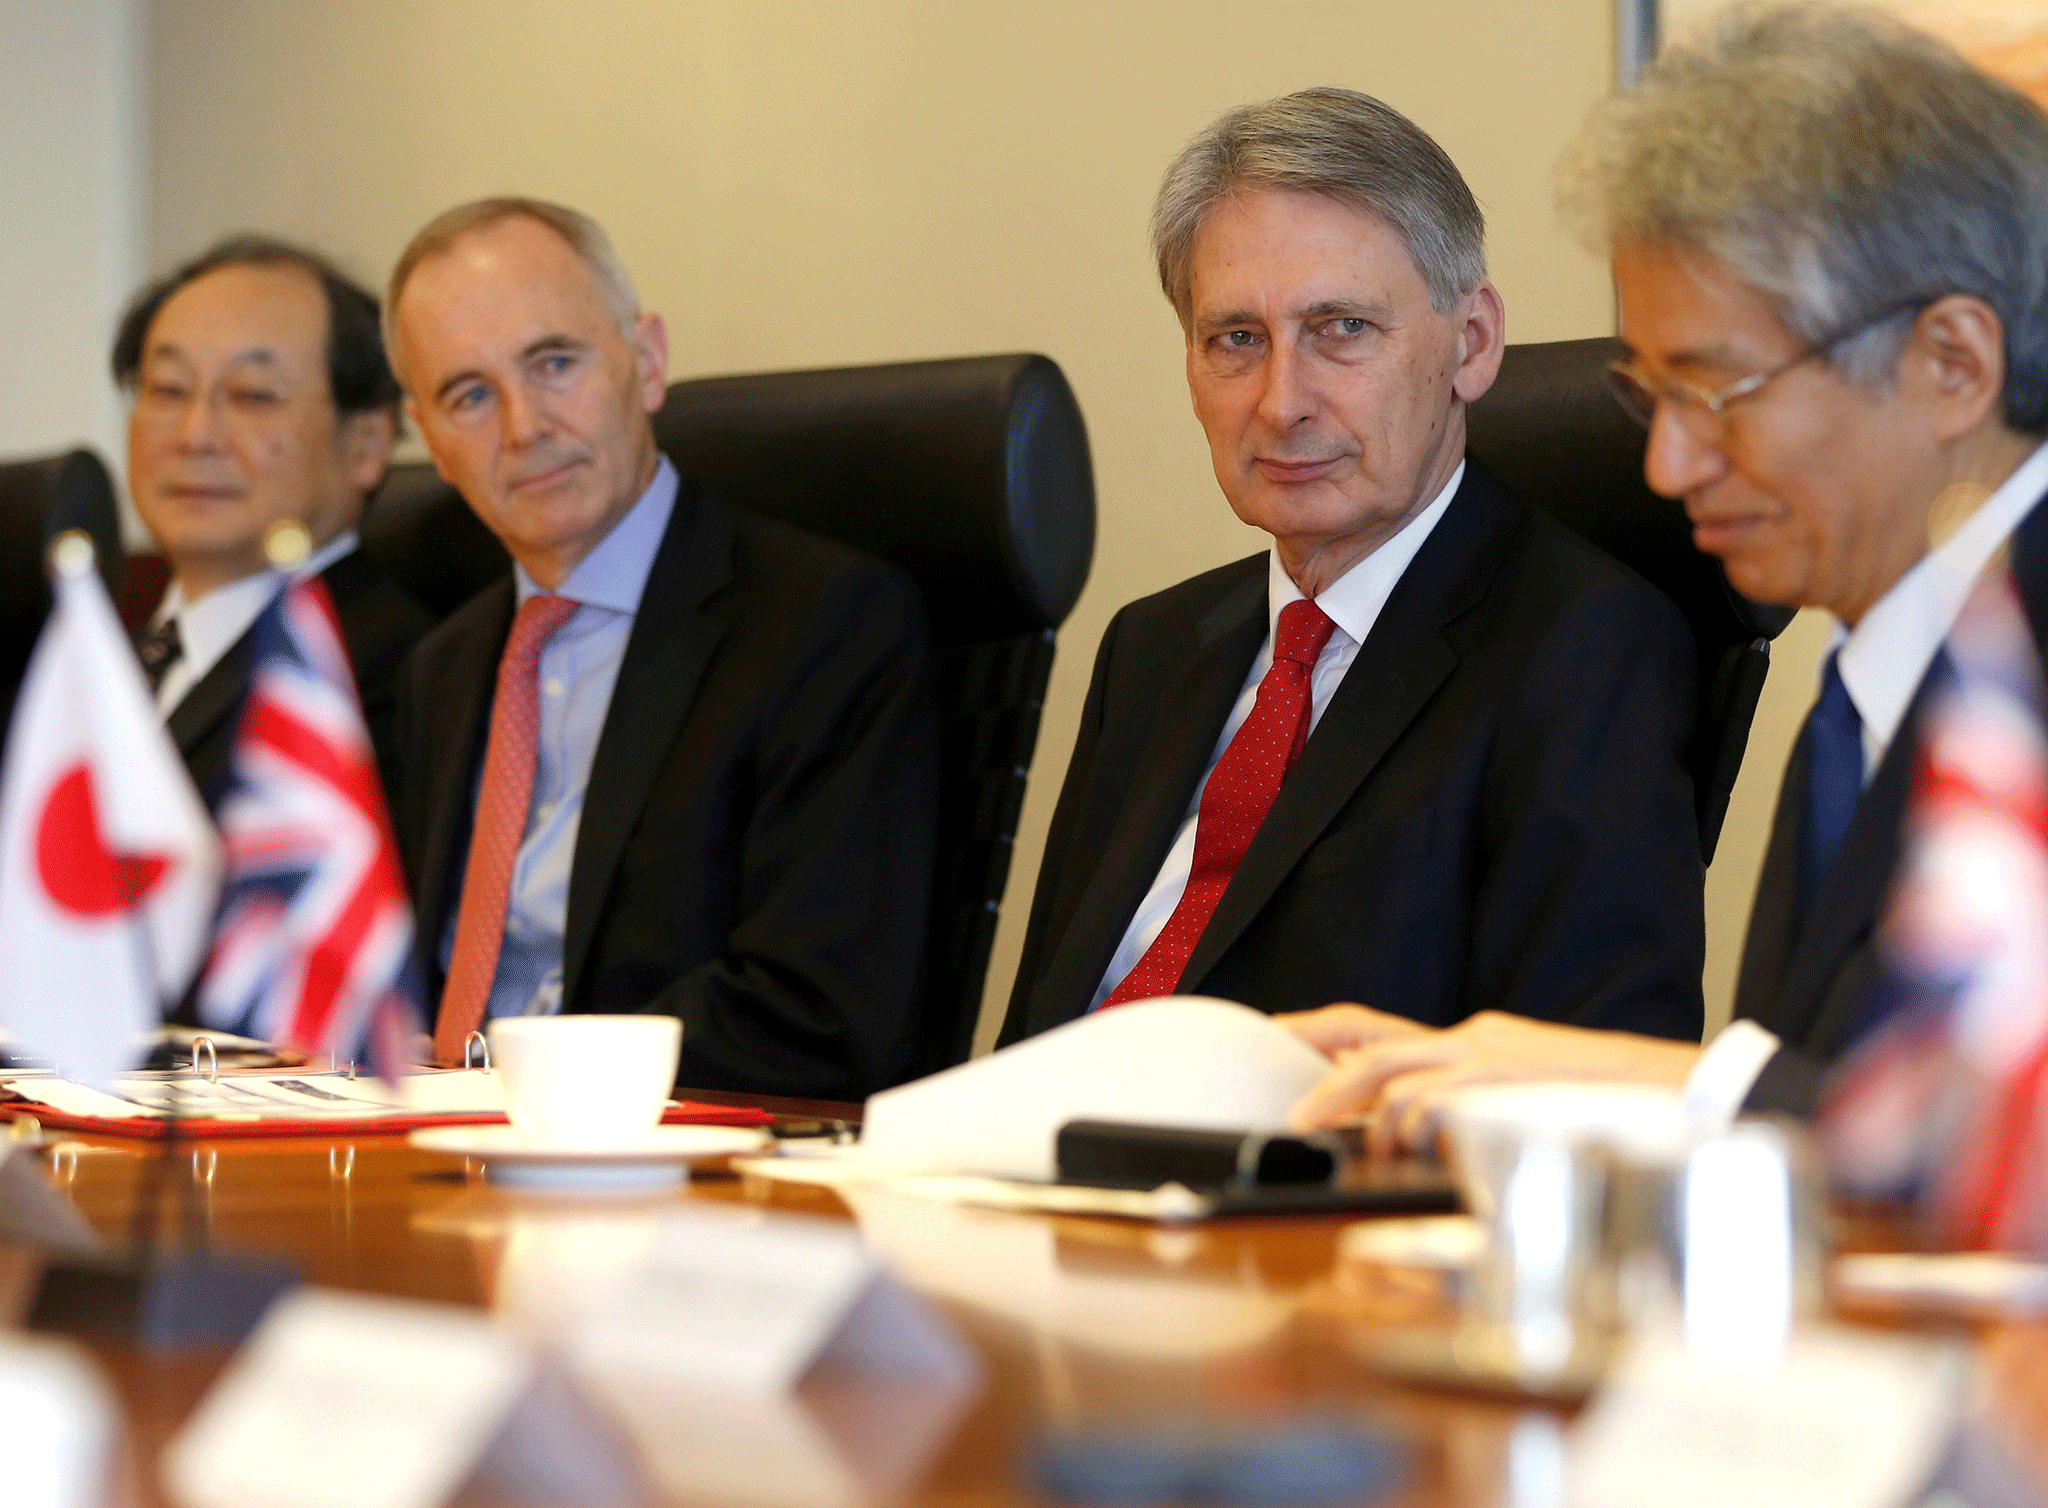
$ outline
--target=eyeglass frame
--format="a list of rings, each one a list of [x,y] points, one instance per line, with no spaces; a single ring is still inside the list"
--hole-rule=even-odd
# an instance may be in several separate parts
[[[1658,406],[1667,401],[1711,415],[1717,426],[1725,433],[1727,406],[1753,395],[1782,374],[1909,311],[1920,312],[1948,294],[1924,293],[1897,300],[1822,337],[1781,363],[1711,391],[1680,382],[1666,382],[1654,387],[1637,374],[1629,360],[1619,359],[1607,363],[1604,372],[1609,390],[1625,413],[1648,430],[1654,423]],[[1634,400],[1637,393],[1651,400],[1648,409],[1640,412]]]

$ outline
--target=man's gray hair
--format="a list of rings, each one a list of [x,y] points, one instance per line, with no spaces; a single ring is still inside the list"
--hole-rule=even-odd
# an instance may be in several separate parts
[[[533,198],[506,196],[474,200],[441,213],[415,234],[400,256],[392,272],[383,309],[385,345],[396,359],[395,322],[399,297],[421,262],[444,252],[467,235],[510,219],[523,218],[539,222],[562,237],[593,274],[624,338],[632,340],[640,314],[640,303],[632,282],[604,229],[592,218],[568,207]]]
[[[1163,178],[1151,219],[1151,236],[1163,290],[1185,325],[1190,324],[1193,244],[1209,212],[1233,196],[1264,189],[1316,193],[1378,218],[1402,237],[1427,286],[1434,309],[1445,313],[1485,277],[1484,217],[1458,169],[1433,139],[1400,113],[1364,93],[1333,87],[1320,87],[1232,109],[1199,134],[1176,157]]]
[[[1868,333],[1837,345],[1831,357],[1845,376],[1869,386],[1889,381],[1918,309],[1949,293],[1972,294],[1996,311],[2005,329],[2005,423],[2024,434],[2048,431],[2048,118],[2022,94],[1975,69],[1946,45],[1879,13],[1824,5],[1738,7],[1692,43],[1666,52],[1636,87],[1603,102],[1559,166],[1559,203],[1597,251],[1642,242],[1703,253],[1767,298],[1788,331],[1815,345],[1889,311]]]

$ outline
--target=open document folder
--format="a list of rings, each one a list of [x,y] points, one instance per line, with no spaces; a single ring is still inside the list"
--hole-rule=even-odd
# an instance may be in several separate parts
[[[0,1116],[11,1110],[31,1114],[48,1125],[109,1135],[152,1135],[164,1119],[177,1114],[192,1136],[218,1137],[329,1134],[396,1134],[426,1126],[498,1123],[507,1119],[502,1077],[486,1070],[433,1070],[407,1075],[391,1086],[373,1077],[304,1070],[222,1073],[217,1079],[187,1074],[120,1077],[104,1091],[50,1076],[0,1080]],[[663,1120],[701,1124],[760,1125],[772,1118],[755,1109],[672,1102]]]

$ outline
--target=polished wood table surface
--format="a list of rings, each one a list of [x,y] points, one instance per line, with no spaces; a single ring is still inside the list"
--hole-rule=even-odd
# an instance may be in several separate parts
[[[927,1462],[900,1496],[906,1501],[963,1506],[1034,1501],[1026,1464],[1043,1438],[1078,1429],[1248,1431],[1315,1419],[1386,1432],[1403,1443],[1409,1465],[1403,1486],[1376,1500],[1392,1505],[1513,1503],[1512,1469],[1547,1471],[1563,1413],[1550,1406],[1408,1386],[1379,1376],[1359,1357],[1361,1342],[1396,1325],[1443,1325],[1449,1314],[1431,1294],[1387,1285],[1338,1261],[1344,1218],[1237,1221],[1182,1227],[977,1210],[877,1191],[848,1193],[714,1172],[653,1196],[546,1195],[497,1187],[464,1159],[415,1151],[400,1138],[197,1143],[179,1150],[164,1189],[166,1224],[185,1212],[216,1248],[286,1256],[313,1284],[543,1316],[630,1259],[653,1224],[679,1201],[711,1201],[838,1220],[855,1219],[886,1266],[932,1300],[982,1355],[986,1382],[937,1433]],[[164,1501],[151,1463],[225,1362],[224,1352],[155,1356],[109,1342],[90,1343],[125,1401],[141,1500]],[[151,1178],[152,1149],[135,1143],[77,1137],[45,1153],[46,1171],[107,1240],[122,1241]],[[849,1114],[853,1108],[784,1102],[773,1107],[788,1114]]]

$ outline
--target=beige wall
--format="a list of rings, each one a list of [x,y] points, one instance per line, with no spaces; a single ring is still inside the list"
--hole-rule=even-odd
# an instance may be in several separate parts
[[[0,0],[0,142],[0,210],[9,229],[0,240],[0,325],[7,333],[13,376],[0,417],[0,457],[45,452],[85,441],[119,465],[122,413],[106,373],[107,337],[143,263],[142,13],[136,0]]]
[[[991,983],[991,1000],[1005,999],[1045,827],[1100,630],[1120,603],[1260,546],[1220,501],[1185,395],[1178,330],[1147,266],[1143,223],[1160,168],[1189,134],[1227,105],[1314,83],[1339,82],[1379,94],[1433,131],[1466,172],[1492,223],[1492,260],[1517,341],[1582,336],[1611,328],[1605,271],[1553,228],[1548,165],[1611,73],[1610,6],[1602,0],[1114,0],[653,3],[649,0],[160,0],[154,7],[152,256],[163,265],[231,228],[256,227],[308,238],[375,280],[417,223],[452,201],[505,189],[563,198],[608,224],[648,303],[670,319],[675,376],[1035,348],[1057,359],[1075,386],[1091,430],[1102,512],[1094,577],[1064,634]],[[1753,834],[1737,829],[1726,844],[1727,901],[1714,917],[1716,959],[1730,954],[1753,874]]]

